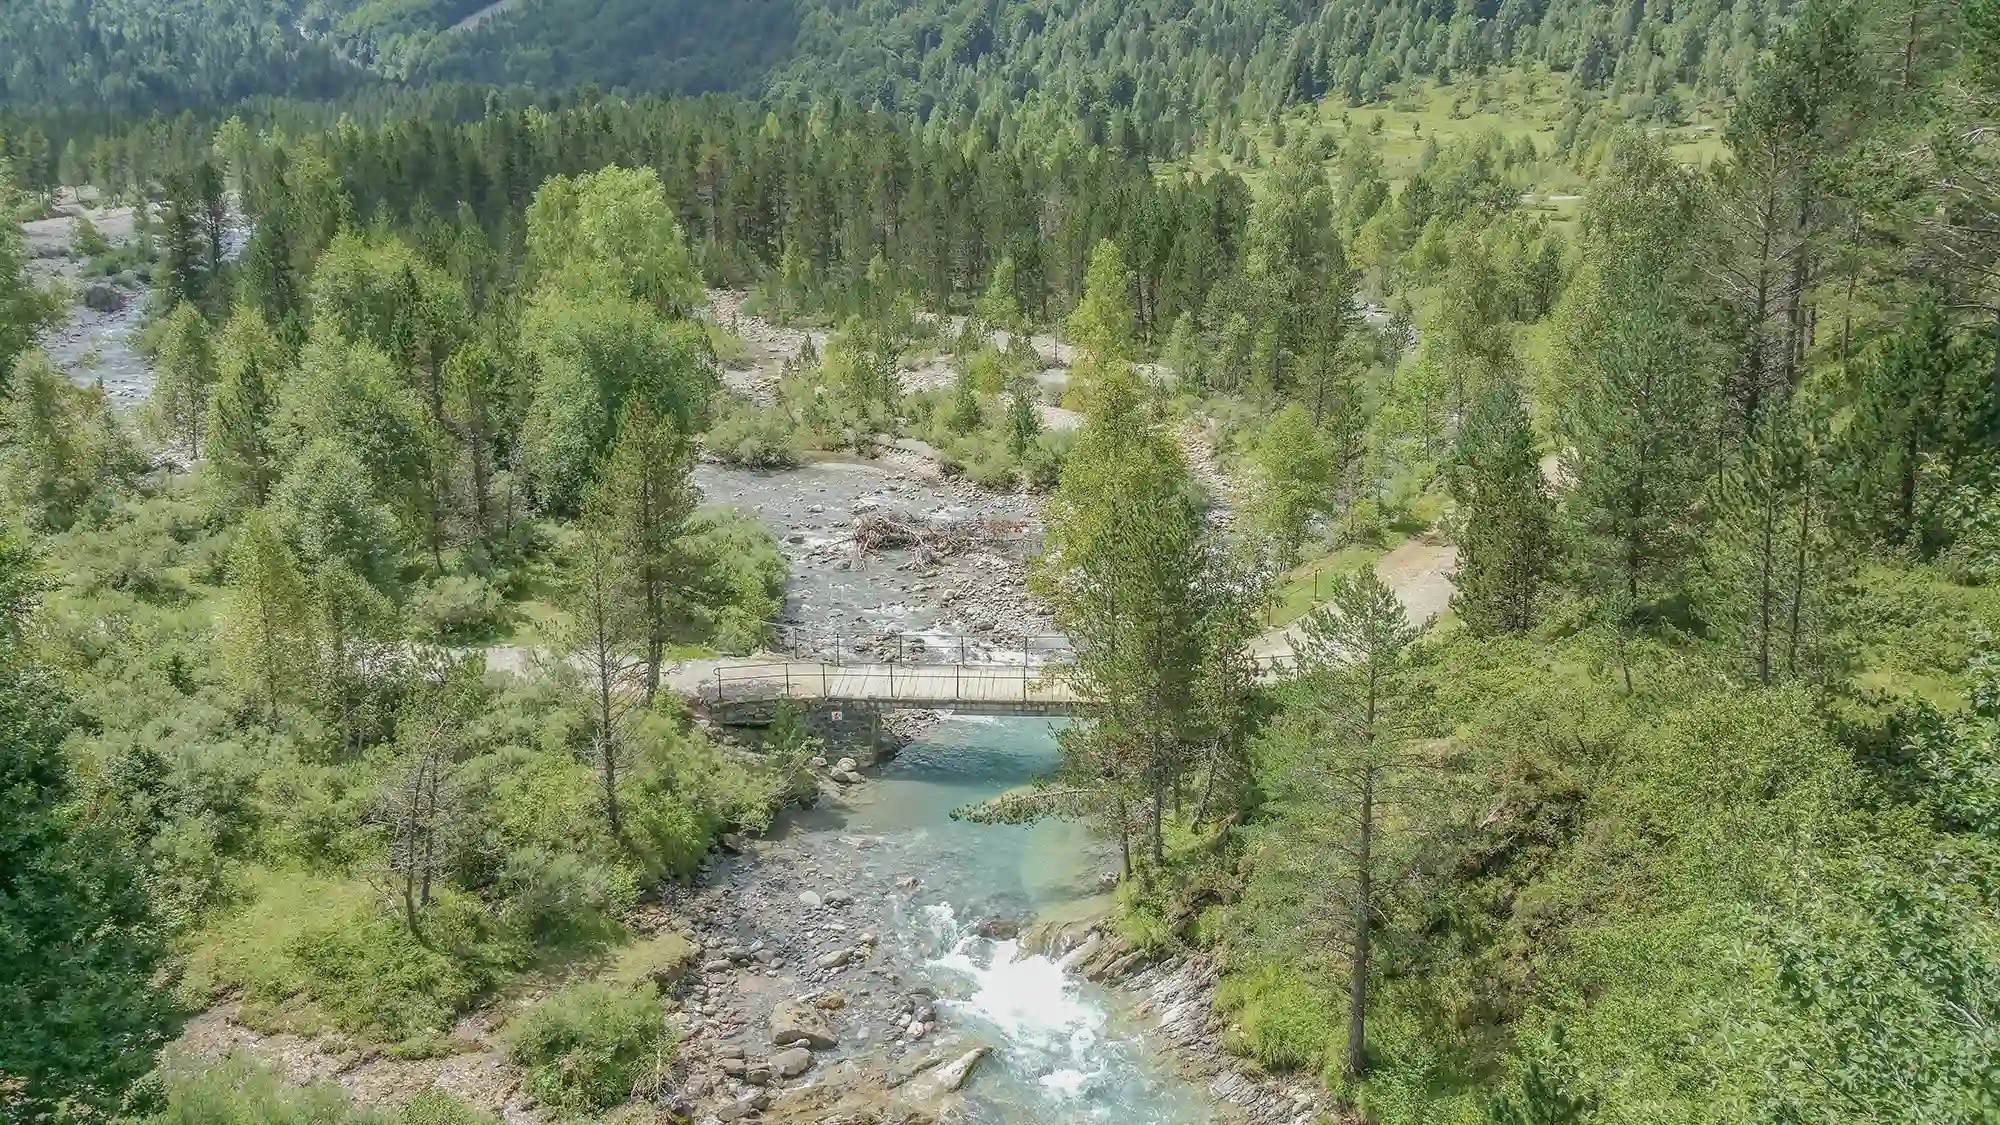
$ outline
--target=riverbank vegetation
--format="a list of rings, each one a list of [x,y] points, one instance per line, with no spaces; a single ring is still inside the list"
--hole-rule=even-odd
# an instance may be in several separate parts
[[[1998,104],[1979,5],[1968,7],[1929,75],[1883,62],[1897,27],[1846,4],[1808,4],[1730,115],[1728,159],[1707,170],[1676,163],[1654,137],[1626,132],[1586,187],[1574,232],[1547,259],[1510,250],[1513,208],[1474,175],[1413,179],[1339,234],[1352,193],[1311,168],[1261,214],[1317,205],[1329,218],[1306,223],[1417,303],[1417,342],[1388,385],[1316,380],[1310,315],[1248,370],[1314,413],[1318,439],[1281,448],[1356,451],[1363,495],[1426,464],[1451,502],[1444,524],[1458,549],[1453,612],[1423,628],[1368,569],[1339,578],[1297,631],[1298,676],[1267,687],[1238,653],[1246,635],[1233,593],[1259,580],[1196,522],[1187,463],[1147,418],[1126,335],[1077,336],[1086,364],[1111,370],[1050,506],[1051,549],[1038,583],[1080,648],[1069,677],[1103,704],[1065,737],[1062,775],[972,812],[980,817],[1089,816],[1125,845],[1127,936],[1138,948],[1205,947],[1221,959],[1228,1046],[1269,1070],[1316,1072],[1359,1116],[1376,1121],[1983,1120],[1995,1105],[1996,919],[1994,575],[1990,533],[2000,394],[1982,193],[1992,151],[1944,144]],[[1354,501],[1325,486],[1271,491],[1264,514],[1281,553],[1303,504],[1350,512]],[[1090,288],[1082,305],[1129,299],[1116,284]],[[1227,323],[1193,353],[1229,356]],[[1129,309],[1091,315],[1093,325],[1130,323]],[[1364,437],[1343,439],[1343,409]]]
[[[438,1053],[463,1015],[527,980],[615,970],[638,902],[692,873],[720,832],[759,829],[794,792],[791,763],[714,744],[659,681],[688,646],[751,649],[764,641],[782,595],[786,566],[761,523],[700,507],[688,479],[717,379],[706,328],[688,317],[701,292],[683,238],[653,174],[612,170],[543,182],[519,217],[531,252],[493,305],[396,232],[357,225],[338,186],[268,204],[301,224],[260,223],[240,261],[223,252],[221,215],[171,196],[155,231],[162,275],[153,396],[140,417],[124,417],[26,344],[44,306],[16,301],[5,393],[5,711],[7,1030],[0,1034],[1,1095],[10,1119],[216,1120],[318,1115],[316,1096],[275,1093],[256,1077],[132,1085],[183,1016],[221,1003],[247,1027],[344,1040],[408,1058]],[[639,1024],[651,984],[614,1003],[546,1001],[525,1018],[519,1065],[547,1078],[549,1104],[599,1104],[614,1077],[628,1096],[639,1050],[603,1027],[566,1046],[577,1011],[624,1012]],[[540,630],[531,646],[501,644],[532,609]]]

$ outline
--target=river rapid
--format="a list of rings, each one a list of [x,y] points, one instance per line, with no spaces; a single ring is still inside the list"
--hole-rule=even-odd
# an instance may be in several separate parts
[[[1211,1120],[1210,1108],[1155,1055],[1125,998],[1067,973],[1049,956],[1023,953],[1006,924],[1085,913],[1105,906],[1104,876],[1116,868],[1111,847],[1077,824],[1050,821],[1027,827],[982,825],[951,820],[951,811],[1024,783],[1055,766],[1057,750],[1048,720],[969,717],[950,718],[908,746],[843,806],[804,813],[780,839],[839,864],[857,836],[875,840],[859,861],[862,883],[877,887],[872,905],[857,895],[857,905],[883,933],[881,955],[936,992],[942,1026],[995,1049],[966,1088],[968,1120],[1007,1125],[1115,1122],[1132,1125],[1177,1125]]]

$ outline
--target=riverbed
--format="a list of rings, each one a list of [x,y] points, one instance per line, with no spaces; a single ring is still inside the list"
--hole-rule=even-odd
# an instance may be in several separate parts
[[[964,1120],[995,1125],[1067,1125],[1101,1121],[1133,1125],[1188,1125],[1220,1119],[1213,1104],[1156,1052],[1128,998],[1067,973],[1047,956],[1024,954],[1014,933],[1037,919],[1101,912],[1116,859],[1112,846],[1079,823],[1048,821],[1029,826],[980,825],[952,819],[951,813],[1049,772],[1058,759],[1050,720],[953,716],[912,742],[865,783],[787,819],[750,857],[722,862],[713,874],[702,940],[770,952],[773,968],[706,973],[697,1002],[722,1016],[691,1027],[689,1058],[722,1060],[740,1046],[750,1057],[767,1050],[762,1007],[790,996],[840,993],[841,1005],[827,1018],[841,1045],[815,1063],[821,1073],[850,1058],[870,1070],[905,1065],[946,1041],[949,1056],[978,1045],[993,1049],[962,1091]],[[855,944],[860,933],[874,938],[864,959],[828,970],[816,968],[825,951]],[[724,1100],[755,1091],[725,1079],[713,1092]],[[931,1015],[926,1030],[911,1034],[912,1012]]]

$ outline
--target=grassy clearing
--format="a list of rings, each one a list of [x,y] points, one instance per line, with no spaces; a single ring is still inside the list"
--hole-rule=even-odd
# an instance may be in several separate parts
[[[1304,559],[1283,574],[1274,585],[1272,599],[1267,612],[1268,627],[1286,626],[1309,613],[1325,594],[1331,579],[1371,566],[1409,540],[1434,526],[1444,513],[1448,499],[1440,493],[1429,490],[1417,496],[1406,511],[1382,532],[1362,540],[1324,548],[1320,553]]]
[[[1493,72],[1481,79],[1452,83],[1420,82],[1375,104],[1355,107],[1331,98],[1296,111],[1283,119],[1286,145],[1311,137],[1329,137],[1339,145],[1367,135],[1381,148],[1387,177],[1397,188],[1419,168],[1428,145],[1494,135],[1512,143],[1528,138],[1545,157],[1535,172],[1526,204],[1565,222],[1575,217],[1586,176],[1555,151],[1559,126],[1572,107],[1563,78],[1542,70],[1513,69]],[[1699,104],[1689,110],[1685,124],[1649,127],[1664,136],[1671,152],[1684,163],[1704,167],[1726,152],[1720,135],[1725,121],[1721,110]],[[1228,168],[1253,180],[1279,147],[1271,121],[1244,125],[1241,131],[1253,147],[1253,159],[1243,160],[1226,151],[1201,154],[1189,162],[1198,172]],[[1609,114],[1619,112],[1606,102]]]

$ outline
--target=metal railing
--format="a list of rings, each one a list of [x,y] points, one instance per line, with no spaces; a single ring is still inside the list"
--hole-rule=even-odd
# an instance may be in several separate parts
[[[973,703],[1070,704],[1080,701],[1075,691],[1047,664],[835,664],[818,661],[776,661],[717,667],[702,686],[699,697],[710,703],[755,703],[782,699],[931,704]]]
[[[887,664],[1035,665],[1064,662],[1068,657],[1069,641],[1063,634],[1051,632],[1013,635],[948,633],[913,630],[888,631],[824,630],[804,626],[778,625],[772,650],[798,660],[824,662],[837,666]]]
[[[780,661],[717,666],[697,691],[700,700],[713,704],[761,703],[782,700],[952,705],[976,703],[1068,706],[1090,702],[1060,673],[1060,663],[835,664],[823,661]],[[1269,683],[1299,672],[1300,658],[1287,652],[1253,656],[1258,678]]]

